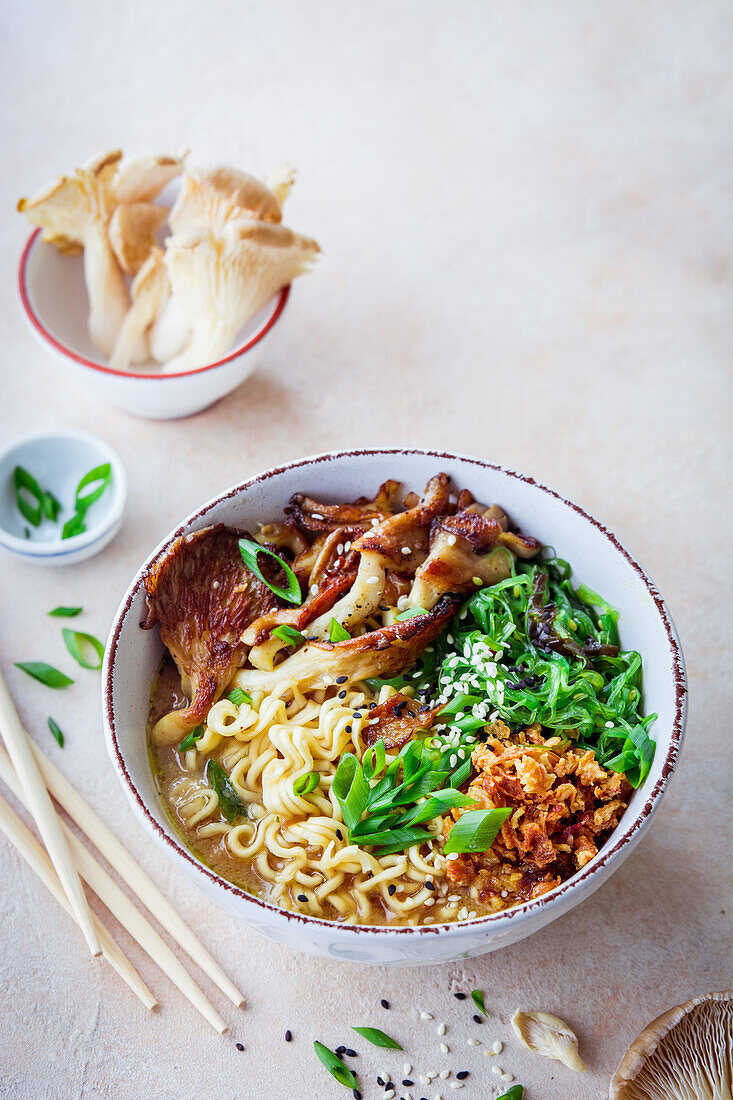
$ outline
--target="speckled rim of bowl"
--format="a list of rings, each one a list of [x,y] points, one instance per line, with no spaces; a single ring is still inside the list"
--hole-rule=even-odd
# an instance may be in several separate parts
[[[449,935],[526,917],[547,907],[555,908],[564,896],[596,874],[604,865],[614,863],[639,830],[653,815],[676,766],[684,734],[687,698],[686,672],[679,638],[670,614],[656,586],[642,567],[607,528],[579,506],[533,478],[502,466],[457,453],[418,448],[365,448],[356,450],[324,452],[270,468],[218,494],[192,513],[151,553],[134,578],[115,617],[106,649],[103,673],[103,715],[106,719],[108,747],[114,752],[113,762],[133,804],[154,834],[171,849],[173,856],[184,860],[219,888],[266,912],[293,922],[370,935]],[[530,485],[563,503],[587,521],[606,538],[630,565],[644,584],[657,610],[667,637],[675,688],[675,711],[669,745],[660,777],[629,830],[612,845],[606,845],[589,865],[545,895],[506,910],[476,918],[426,926],[392,926],[351,924],[289,911],[248,893],[214,872],[196,858],[185,845],[169,836],[151,815],[127,771],[117,738],[112,704],[115,657],[120,635],[133,602],[140,589],[146,568],[199,518],[215,505],[285,471],[337,459],[379,454],[396,456],[421,455],[437,459],[456,460],[501,473]]]
[[[80,365],[93,370],[122,378],[137,379],[156,382],[193,376],[225,365],[240,357],[263,339],[279,319],[287,303],[290,293],[290,285],[281,289],[276,296],[277,304],[270,317],[251,339],[216,362],[186,372],[161,373],[114,369],[81,356],[59,341],[46,327],[32,306],[27,285],[27,266],[32,251],[41,232],[40,227],[31,234],[24,248],[19,262],[18,285],[21,303],[29,322],[42,338],[56,351]]]

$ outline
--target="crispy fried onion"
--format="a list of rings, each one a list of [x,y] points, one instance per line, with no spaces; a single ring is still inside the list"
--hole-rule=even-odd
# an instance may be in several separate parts
[[[539,896],[551,890],[594,857],[607,834],[617,825],[632,791],[624,775],[607,771],[596,761],[592,751],[578,748],[557,735],[545,740],[536,724],[510,737],[509,727],[498,721],[491,726],[488,739],[474,750],[472,760],[477,772],[466,793],[483,808],[513,807],[514,811],[506,821],[488,853],[464,855],[447,862],[447,876],[460,885],[475,884],[480,899],[498,909]],[[452,811],[456,820],[462,811]]]
[[[367,746],[372,746],[379,738],[383,741],[387,750],[392,751],[400,748],[410,740],[414,738],[418,731],[429,730],[442,707],[430,708],[397,691],[384,702],[371,709],[369,714],[370,724],[364,732],[364,741]]]
[[[238,549],[238,539],[250,535],[219,525],[177,539],[147,571],[143,579],[147,595],[148,615],[142,625],[148,629],[158,622],[162,641],[171,653],[181,677],[182,689],[191,701],[189,706],[160,718],[152,736],[161,743],[171,743],[200,723],[243,661],[247,650],[241,639],[242,632],[252,620],[278,603],[271,590],[245,567]]]
[[[446,596],[431,611],[336,644],[323,641],[307,643],[271,670],[243,670],[237,674],[236,683],[246,690],[260,690],[269,691],[285,679],[297,681],[303,690],[322,688],[333,684],[338,676],[347,676],[352,682],[374,677],[393,677],[413,664],[424,648],[433,641],[455,613],[460,603],[460,597]]]

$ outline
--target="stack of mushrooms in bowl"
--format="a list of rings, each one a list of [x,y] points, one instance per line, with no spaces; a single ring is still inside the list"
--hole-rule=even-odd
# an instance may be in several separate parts
[[[26,314],[36,334],[67,364],[100,394],[139,416],[178,417],[204,407],[238,385],[256,367],[264,340],[283,311],[292,279],[307,271],[320,249],[315,241],[284,226],[282,208],[294,181],[293,169],[282,169],[264,182],[233,167],[185,168],[186,155],[125,157],[117,150],[101,155],[19,203],[19,209],[43,232],[32,235],[21,260],[20,291]]]

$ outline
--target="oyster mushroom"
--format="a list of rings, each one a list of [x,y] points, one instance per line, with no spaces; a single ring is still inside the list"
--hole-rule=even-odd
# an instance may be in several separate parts
[[[733,1093],[733,991],[708,993],[695,998],[662,1014],[645,1028],[632,1043],[623,1058],[610,1084],[609,1100],[730,1100]]]
[[[249,622],[277,603],[272,591],[244,565],[238,547],[239,537],[247,533],[219,525],[177,539],[147,571],[144,580],[148,604],[148,616],[142,625],[147,629],[159,623],[161,639],[176,663],[184,692],[191,701],[189,706],[163,716],[155,725],[152,736],[159,743],[172,743],[203,721],[248,652],[239,639]]]
[[[528,1013],[517,1011],[512,1018],[512,1024],[520,1040],[530,1051],[561,1062],[575,1071],[585,1071],[586,1067],[579,1055],[577,1037],[564,1021],[554,1015],[538,1011]]]
[[[109,360],[109,367],[118,370],[127,370],[131,363],[143,362],[149,358],[147,332],[167,301],[170,290],[167,272],[163,260],[163,251],[156,246],[137,274],[131,285],[132,304],[125,317]]]
[[[109,239],[117,260],[124,272],[129,275],[136,275],[147,259],[156,243],[156,234],[166,220],[168,211],[166,207],[150,203],[132,203],[118,206],[111,216],[109,227]]]
[[[172,178],[182,170],[184,158],[148,155],[123,160],[121,150],[114,150],[96,157],[70,175],[63,175],[29,199],[21,199],[17,207],[31,222],[43,228],[43,239],[68,254],[84,252],[84,273],[89,301],[88,327],[91,340],[104,356],[111,354],[129,306],[129,296],[123,273],[109,238],[110,223],[116,210],[123,204],[148,204]],[[115,237],[127,262],[134,263],[128,240],[122,250],[123,233],[116,222]],[[140,212],[131,221],[139,224]],[[148,210],[146,219],[153,217]]]
[[[71,254],[84,250],[84,274],[89,300],[88,328],[91,340],[102,354],[110,355],[129,306],[127,287],[108,239],[107,226],[114,207],[112,182],[122,155],[120,150],[116,150],[96,158],[69,176],[62,176],[29,199],[21,199],[17,207],[32,223],[43,228],[43,240],[55,244],[63,252]]]
[[[227,221],[249,219],[271,223],[282,223],[281,203],[272,189],[258,179],[234,168],[224,166],[211,169],[188,169],[183,176],[180,190],[170,214],[169,222],[174,234],[191,229],[222,227]],[[275,183],[285,196],[292,182],[286,185],[280,177]]]
[[[170,238],[165,255],[172,293],[191,322],[191,336],[182,351],[167,362],[164,368],[168,373],[191,370],[216,360],[228,351],[242,327],[283,287],[307,270],[319,249],[315,241],[303,237],[280,225],[253,221],[239,221],[225,224],[220,230],[193,230]]]

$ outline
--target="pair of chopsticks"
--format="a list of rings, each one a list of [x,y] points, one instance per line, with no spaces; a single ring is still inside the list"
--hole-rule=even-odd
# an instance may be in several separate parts
[[[243,1006],[245,999],[132,856],[46,756],[31,741],[21,723],[4,680],[0,672],[0,729],[9,753],[0,748],[0,777],[33,815],[46,848],[42,846],[0,795],[0,828],[60,904],[77,921],[94,955],[102,954],[149,1010],[158,1002],[98,918],[90,911],[80,879],[80,875],[106,906],[191,1003],[220,1034],[228,1026],[175,955],[153,927],[77,837],[59,818],[55,810],[49,792],[177,943],[237,1007]]]

